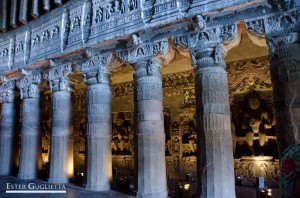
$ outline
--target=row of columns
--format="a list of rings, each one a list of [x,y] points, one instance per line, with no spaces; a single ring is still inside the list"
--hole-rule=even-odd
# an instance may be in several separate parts
[[[201,45],[190,47],[191,55],[194,60],[198,135],[198,153],[197,157],[198,185],[199,197],[235,197],[235,185],[234,178],[230,112],[229,106],[227,74],[225,70],[226,66],[221,44],[217,42],[205,46]],[[121,53],[121,59],[133,65],[135,69],[134,79],[135,87],[134,99],[135,109],[135,119],[137,143],[136,162],[137,179],[136,188],[138,197],[168,197],[166,176],[165,149],[165,138],[163,122],[161,61],[157,60],[157,55],[165,53],[164,42],[145,47],[155,49],[155,55],[143,54],[131,61],[130,51],[140,51],[137,47]],[[110,145],[112,136],[111,125],[111,102],[112,98],[107,57],[103,59],[94,53],[88,61],[79,64],[81,70],[84,74],[86,83],[88,87],[87,98],[87,169],[86,188],[90,190],[101,191],[109,190],[112,173],[112,161]],[[49,182],[58,183],[64,183],[68,182],[72,148],[72,123],[71,82],[68,76],[72,71],[71,64],[53,67],[44,77],[50,82],[50,87],[53,93],[52,132]],[[39,81],[33,78],[27,86],[19,85],[21,91],[23,103],[20,164],[19,177],[23,179],[32,179],[36,177],[38,163],[40,123],[40,102],[38,85]],[[16,106],[14,102],[14,88],[2,92],[1,98],[2,104],[2,114],[0,144],[0,175],[7,175],[11,174],[12,154],[12,145],[16,122]],[[290,81],[277,82],[277,75],[281,74],[273,68],[289,68],[291,58],[298,61],[293,68],[298,72],[299,54],[291,51],[287,52],[279,48],[277,52],[280,56],[272,60],[272,76],[274,84],[275,106],[281,104],[279,98],[285,98],[289,89],[284,88]],[[276,113],[278,128],[282,129],[285,125],[282,110],[277,108]],[[298,40],[291,45],[299,52],[299,45]],[[295,136],[295,132],[285,131],[286,135]],[[292,112],[288,115],[299,115]],[[295,84],[294,89],[299,89]],[[283,47],[290,49],[288,45]],[[104,66],[103,60],[107,61]],[[294,119],[296,123],[300,122]]]

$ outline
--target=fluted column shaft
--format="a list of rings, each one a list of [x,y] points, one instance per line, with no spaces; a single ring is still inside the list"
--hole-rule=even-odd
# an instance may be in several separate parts
[[[0,175],[9,175],[12,173],[13,161],[13,154],[14,150],[13,149],[15,132],[17,124],[17,120],[16,109],[17,106],[14,101],[10,101],[8,102],[3,102],[2,105],[2,114],[1,125],[0,146]]]
[[[56,183],[67,183],[73,172],[73,156],[72,152],[73,140],[71,135],[72,129],[71,118],[72,120],[72,107],[71,94],[70,90],[60,88],[63,87],[67,87],[68,82],[64,78],[58,79],[60,89],[58,90],[53,89],[52,117],[52,132],[51,139],[50,162],[50,169],[49,182]],[[56,82],[53,82],[54,86],[55,86]]]
[[[87,180],[86,189],[96,191],[103,191],[110,190],[110,184],[112,177],[112,159],[111,148],[112,128],[111,105],[112,95],[110,85],[109,73],[101,71],[103,72],[91,72],[87,74],[86,73],[88,89],[87,96]]]
[[[162,97],[162,83],[160,65],[154,61],[150,60],[134,64],[135,66],[136,72],[134,76],[135,90],[135,96],[134,100],[135,104],[135,118],[137,142],[137,169],[138,173],[137,190],[137,197],[164,198],[168,196],[167,191],[166,174],[165,151],[165,141],[163,112]]]
[[[297,37],[297,33],[289,33],[291,34],[284,35],[274,38],[271,46],[270,45],[271,53],[271,77],[273,85],[274,102],[275,110],[276,121],[277,141],[279,148],[280,153],[289,146],[296,143],[300,144],[300,113],[299,109],[300,105],[300,77],[299,72],[300,64],[300,52],[299,35]]]
[[[41,104],[40,100],[39,87],[36,85],[32,85],[29,87],[25,87],[22,89],[28,89],[23,92],[32,92],[32,95],[23,97],[22,112],[21,150],[20,160],[19,175],[18,175],[20,179],[33,179],[37,178],[38,170],[38,164],[41,159],[41,154],[40,150],[41,144],[40,134],[41,116]]]
[[[226,197],[230,198],[235,197],[235,191],[234,172],[232,146],[232,142],[230,114],[227,74],[225,70],[225,63],[222,56],[216,56],[220,53],[220,48],[216,46],[214,46],[198,49],[194,51],[196,62],[195,77],[196,99],[197,127],[198,127],[197,140],[198,149],[197,154],[198,191],[198,197]]]

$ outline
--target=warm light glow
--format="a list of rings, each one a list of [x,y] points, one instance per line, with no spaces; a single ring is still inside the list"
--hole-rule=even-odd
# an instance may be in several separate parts
[[[272,189],[268,189],[267,191],[268,193],[267,194],[268,196],[272,196]]]
[[[43,152],[42,157],[43,164],[45,164],[49,162],[49,158],[48,153],[44,153]]]
[[[187,192],[190,188],[190,184],[185,184],[184,186],[184,190],[187,190]]]
[[[74,165],[73,150],[73,140],[69,140],[68,150],[67,159],[67,174],[69,178],[73,178],[74,176]]]

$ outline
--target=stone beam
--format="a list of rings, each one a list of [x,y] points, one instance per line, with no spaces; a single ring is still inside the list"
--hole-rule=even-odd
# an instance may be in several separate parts
[[[0,69],[0,73],[6,73],[17,68],[24,67],[24,63],[28,67],[49,58],[52,58],[77,51],[87,46],[91,46],[100,44],[111,49],[117,43],[121,40],[133,34],[143,32],[146,28],[152,32],[159,32],[159,38],[164,37],[163,35],[170,32],[167,28],[174,26],[176,28],[177,23],[184,23],[203,13],[212,11],[218,7],[228,7],[228,6],[244,4],[244,0],[233,0],[227,3],[222,4],[218,1],[211,1],[207,2],[197,1],[191,3],[188,1],[181,1],[177,3],[173,0],[161,2],[150,1],[142,2],[136,0],[122,1],[118,6],[108,3],[101,5],[99,1],[91,0],[80,1],[74,0],[66,3],[63,7],[59,8],[39,19],[34,23],[27,24],[15,30],[0,35],[0,51],[3,55],[3,62]],[[266,21],[277,15],[279,10],[269,8],[265,8],[264,12],[260,11],[255,15]],[[238,20],[247,20],[254,17],[244,13],[241,18],[229,18],[226,23],[236,22]],[[299,7],[297,3],[285,10],[286,13],[299,12]],[[210,27],[217,25],[220,19],[212,17],[206,25]],[[33,1],[32,15],[36,16],[39,14],[37,2]],[[238,12],[242,13],[246,12],[247,6]],[[111,7],[109,12],[106,11],[107,7]],[[183,26],[181,31],[186,31]],[[54,1],[59,5],[60,1]],[[191,6],[193,9],[186,9]],[[159,29],[162,25],[164,29]],[[7,57],[8,61],[4,57]]]

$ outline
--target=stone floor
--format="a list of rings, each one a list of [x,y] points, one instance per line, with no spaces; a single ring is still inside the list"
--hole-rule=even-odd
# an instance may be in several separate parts
[[[25,184],[26,186],[30,183],[34,182],[36,184],[48,184],[47,182],[39,180],[20,180],[15,177],[11,176],[0,176],[0,198],[56,198],[66,198],[64,197],[71,198],[106,198],[110,197],[127,198],[132,198],[133,196],[128,195],[115,191],[99,192],[95,192],[87,191],[82,188],[72,184],[65,184],[66,190],[66,194],[6,194],[7,183],[16,184]],[[256,198],[256,189],[252,188],[242,187],[236,186],[236,198]],[[273,193],[272,198],[280,198],[278,189],[273,189]],[[183,196],[184,198],[191,197],[195,197],[193,196]],[[169,195],[172,197],[177,197],[173,195]]]
[[[20,180],[15,177],[11,176],[6,177],[2,176],[0,176],[0,198],[53,198],[88,198],[103,198],[112,197],[129,198],[133,197],[131,196],[114,191],[101,192],[92,192],[84,190],[84,189],[74,185],[70,184],[65,185],[66,189],[66,194],[7,194],[6,191],[7,183],[16,184],[25,184],[26,186],[30,183],[33,182],[38,185],[38,184],[42,184],[46,183],[46,182],[39,180],[32,180],[30,181]]]

